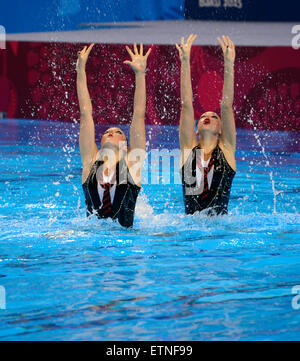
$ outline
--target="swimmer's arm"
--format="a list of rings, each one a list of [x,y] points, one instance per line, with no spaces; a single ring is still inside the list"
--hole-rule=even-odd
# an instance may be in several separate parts
[[[150,47],[145,55],[143,55],[143,44],[140,45],[140,50],[139,52],[136,43],[134,43],[133,52],[131,50],[127,45],[126,48],[131,58],[131,61],[124,61],[124,63],[129,65],[135,73],[135,83],[134,104],[133,115],[131,124],[130,129],[130,150],[135,149],[141,149],[145,150],[146,145],[145,128],[145,120],[146,98],[146,89],[145,74],[147,62],[147,59],[151,51]]]
[[[146,146],[145,127],[145,119],[146,97],[146,92],[145,73],[135,72],[135,84],[134,103],[134,107],[132,120],[130,128],[130,150],[135,149],[141,149],[145,150]]]
[[[98,150],[95,141],[95,134],[94,123],[92,115],[92,105],[88,90],[85,66],[89,53],[94,45],[92,43],[88,49],[84,48],[78,55],[78,58],[76,66],[77,74],[77,93],[79,102],[80,112],[80,128],[79,143],[82,162],[83,167],[82,176],[82,182],[84,183],[89,173],[92,166],[95,161]]]
[[[192,44],[195,39],[197,35],[191,34],[185,44],[183,36],[181,39],[181,45],[176,44],[179,54],[181,62],[181,80],[180,84],[181,94],[181,111],[180,116],[179,135],[181,151],[186,148],[192,149],[197,143],[197,141],[194,129],[194,119],[193,98],[191,81],[190,58],[190,53]]]
[[[221,108],[222,130],[221,140],[225,148],[234,153],[236,148],[236,131],[234,115],[233,109],[234,91],[234,71],[235,49],[234,45],[231,39],[223,35],[223,42],[219,37],[218,40],[222,48],[224,56],[224,78],[222,99],[221,104]]]
[[[146,85],[145,74],[147,62],[147,59],[151,51],[150,47],[145,55],[143,55],[143,44],[140,45],[140,52],[135,44],[134,42],[133,53],[128,46],[126,48],[132,60],[123,62],[129,65],[135,73],[135,82],[134,105],[133,115],[130,130],[130,142],[128,162],[129,169],[131,170],[131,175],[137,185],[140,185],[141,168],[144,161],[146,145],[145,126],[146,93]]]
[[[130,143],[128,155],[128,166],[131,175],[136,185],[141,186],[141,169],[144,163],[146,146],[145,125],[145,118],[146,94],[145,73],[135,73],[135,85],[134,104],[134,108],[132,120],[130,128]]]

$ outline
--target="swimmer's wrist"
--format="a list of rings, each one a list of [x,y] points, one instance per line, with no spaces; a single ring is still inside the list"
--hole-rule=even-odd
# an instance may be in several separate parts
[[[146,72],[146,70],[142,71],[135,71],[135,75],[137,76],[141,75],[144,76]]]
[[[184,56],[186,57],[183,56],[181,60],[181,63],[189,63],[190,61],[190,56]]]
[[[233,67],[234,65],[234,61],[230,59],[226,58],[225,58],[224,62],[225,66],[230,67],[228,66]]]

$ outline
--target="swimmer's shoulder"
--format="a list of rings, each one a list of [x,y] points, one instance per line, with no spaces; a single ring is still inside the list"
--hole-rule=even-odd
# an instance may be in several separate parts
[[[86,182],[88,178],[95,163],[100,159],[100,154],[101,156],[100,149],[94,156],[89,163],[83,164],[82,171],[82,184],[83,186]]]
[[[193,139],[193,140],[189,146],[187,147],[181,147],[181,155],[180,164],[180,168],[181,170],[183,166],[186,162],[193,150],[199,145],[196,139]]]
[[[224,155],[225,159],[234,172],[236,172],[236,163],[235,154],[235,150],[232,146],[228,145],[225,145],[221,138],[218,144]]]

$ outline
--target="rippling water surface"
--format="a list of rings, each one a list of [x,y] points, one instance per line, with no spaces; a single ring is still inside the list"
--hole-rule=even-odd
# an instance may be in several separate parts
[[[151,180],[158,179],[157,184],[144,184],[137,203],[134,228],[126,230],[110,220],[86,219],[81,183],[81,168],[78,144],[79,124],[9,119],[0,122],[1,169],[0,180],[0,285],[6,292],[6,309],[0,309],[0,340],[282,340],[300,340],[300,301],[296,303],[291,289],[300,283],[300,265],[299,166],[300,146],[299,133],[285,132],[263,132],[238,130],[237,171],[233,184],[228,216],[211,218],[198,214],[191,216],[184,215],[181,184],[178,184],[177,158],[171,165],[171,185],[157,167],[151,170]],[[147,128],[149,148],[177,150],[178,146],[178,128],[170,126],[153,126]],[[103,127],[95,129],[100,138]],[[162,163],[162,172],[169,165]]]

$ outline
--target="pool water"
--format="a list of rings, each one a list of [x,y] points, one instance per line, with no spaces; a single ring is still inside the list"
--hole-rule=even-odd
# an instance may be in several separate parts
[[[111,220],[86,219],[81,182],[81,163],[78,144],[79,124],[69,123],[11,119],[0,121],[1,168],[0,183],[0,285],[6,292],[6,309],[0,309],[0,340],[300,340],[300,301],[296,302],[292,288],[300,284],[300,192],[299,181],[300,133],[290,132],[262,132],[238,129],[237,160],[237,173],[233,182],[228,216],[209,218],[202,214],[185,216],[181,185],[176,182],[178,171],[176,158],[171,168],[173,184],[168,184],[157,168],[151,169],[151,180],[158,179],[158,184],[144,184],[138,199],[134,227],[127,230]],[[171,126],[147,126],[148,149],[178,149],[178,128]],[[97,127],[96,132],[99,138],[103,128]]]

